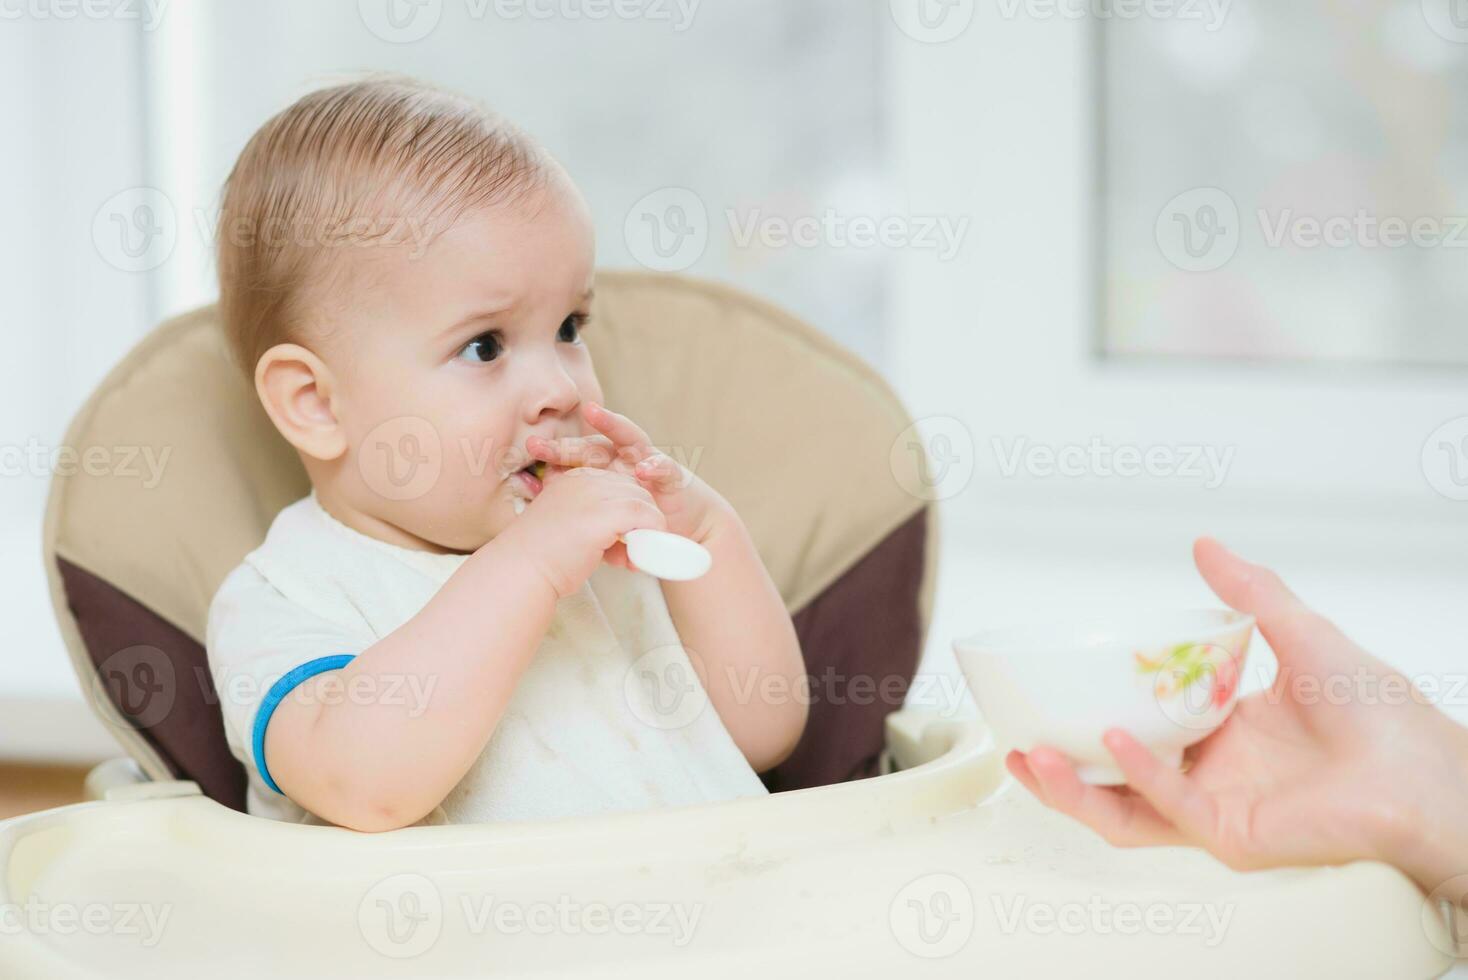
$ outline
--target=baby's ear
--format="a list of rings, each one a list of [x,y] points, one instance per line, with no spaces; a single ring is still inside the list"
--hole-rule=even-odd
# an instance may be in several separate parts
[[[335,380],[326,365],[314,354],[300,345],[287,343],[270,348],[260,359],[255,370],[256,390],[265,410],[282,436],[303,454],[324,461],[335,460],[345,453],[347,446],[346,434],[331,405]]]

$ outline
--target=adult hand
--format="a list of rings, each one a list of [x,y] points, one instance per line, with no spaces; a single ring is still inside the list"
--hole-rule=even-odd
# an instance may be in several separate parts
[[[1271,570],[1244,561],[1206,537],[1194,545],[1195,564],[1211,588],[1228,606],[1251,613],[1279,660],[1279,673],[1269,689],[1241,700],[1220,729],[1187,751],[1184,772],[1167,767],[1125,731],[1110,729],[1102,740],[1128,781],[1122,788],[1083,784],[1065,757],[1049,746],[1009,754],[1008,770],[1049,807],[1070,815],[1118,846],[1185,844],[1201,847],[1235,869],[1376,859],[1396,864],[1429,891],[1468,868],[1468,732],[1436,709],[1405,676],[1361,649],[1327,620],[1304,605]]]

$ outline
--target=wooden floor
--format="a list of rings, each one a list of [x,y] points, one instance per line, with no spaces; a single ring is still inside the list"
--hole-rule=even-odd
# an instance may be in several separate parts
[[[83,783],[88,770],[80,768],[0,764],[0,819],[49,808],[82,801],[83,797]]]

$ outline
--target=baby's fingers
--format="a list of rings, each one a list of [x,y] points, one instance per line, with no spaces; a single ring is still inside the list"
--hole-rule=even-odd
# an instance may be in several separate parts
[[[583,409],[583,415],[589,423],[619,446],[632,450],[635,454],[634,462],[639,461],[651,452],[650,439],[646,433],[626,416],[611,411],[598,403],[588,402]]]
[[[599,435],[582,437],[567,437],[551,440],[533,436],[526,440],[526,448],[533,458],[569,468],[588,466],[603,468],[608,467],[616,456],[616,449],[611,440]]]
[[[674,460],[662,452],[655,452],[638,463],[634,469],[634,474],[640,482],[654,492],[662,494],[671,493],[685,486],[685,474],[683,468]]]

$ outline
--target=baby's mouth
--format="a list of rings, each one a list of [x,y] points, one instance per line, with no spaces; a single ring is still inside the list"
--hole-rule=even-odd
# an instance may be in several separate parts
[[[544,486],[543,482],[547,465],[545,461],[536,460],[513,474],[511,479],[515,481],[527,499],[532,499],[540,493]]]

